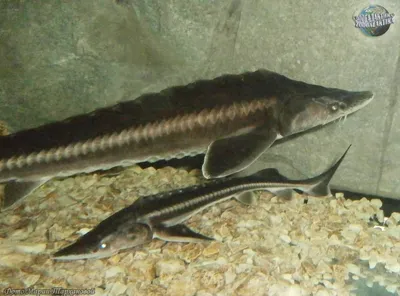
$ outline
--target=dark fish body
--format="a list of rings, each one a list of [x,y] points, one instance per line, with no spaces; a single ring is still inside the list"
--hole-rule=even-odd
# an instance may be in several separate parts
[[[170,241],[189,242],[200,242],[212,239],[190,229],[182,223],[198,212],[218,203],[233,197],[245,204],[252,204],[254,199],[253,192],[257,190],[266,190],[278,194],[287,196],[293,189],[298,190],[314,196],[325,196],[330,195],[329,182],[348,151],[346,150],[342,157],[327,171],[313,178],[302,180],[290,180],[281,175],[275,169],[266,169],[250,176],[238,178],[229,178],[213,181],[207,184],[189,187],[182,189],[139,198],[131,205],[114,214],[103,221],[91,231],[84,235],[71,245],[55,253],[54,258],[60,260],[72,260],[107,257],[119,252],[145,243],[154,238]]]
[[[278,139],[327,123],[356,111],[370,102],[373,96],[371,92],[352,92],[309,84],[293,80],[273,72],[260,70],[239,75],[226,75],[210,80],[202,80],[183,86],[172,87],[157,93],[143,95],[136,99],[57,122],[22,131],[0,138],[0,183],[8,183],[5,192],[4,207],[8,207],[51,178],[70,176],[79,173],[87,173],[101,169],[105,170],[117,166],[126,166],[145,161],[154,161],[206,153],[202,171],[206,178],[217,178],[226,176],[245,169]]]

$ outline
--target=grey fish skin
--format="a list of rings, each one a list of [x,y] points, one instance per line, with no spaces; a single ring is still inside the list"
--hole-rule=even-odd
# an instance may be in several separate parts
[[[81,237],[74,243],[60,250],[53,255],[53,259],[62,260],[97,259],[111,256],[124,250],[133,248],[148,242],[154,238],[158,238],[166,241],[189,242],[203,242],[213,239],[194,231],[181,223],[188,219],[195,214],[215,204],[234,197],[239,201],[245,204],[253,204],[253,190],[266,190],[274,193],[285,192],[292,189],[299,190],[313,196],[331,196],[329,183],[350,147],[333,166],[323,173],[313,178],[302,180],[290,180],[280,174],[274,169],[265,169],[250,176],[238,178],[228,178],[221,180],[215,180],[203,185],[190,187],[140,198],[131,205],[110,216],[99,224],[91,231]]]
[[[65,177],[77,174],[109,169],[118,166],[128,166],[139,162],[175,158],[205,153],[204,163],[202,169],[205,178],[218,178],[230,175],[245,169],[277,140],[327,123],[348,115],[362,108],[372,100],[373,96],[371,92],[354,92],[308,84],[303,82],[292,80],[282,75],[265,70],[260,70],[237,75],[224,75],[211,80],[202,80],[183,86],[168,88],[158,93],[146,94],[134,100],[126,101],[116,105],[35,128],[22,131],[0,138],[0,183],[7,183],[2,208],[7,208],[20,200],[41,184],[54,177]]]

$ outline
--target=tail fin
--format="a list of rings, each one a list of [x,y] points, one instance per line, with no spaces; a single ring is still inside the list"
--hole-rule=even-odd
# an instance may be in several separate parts
[[[310,187],[311,188],[304,191],[304,192],[312,196],[330,196],[332,195],[330,189],[329,184],[333,176],[343,160],[351,146],[350,144],[349,146],[341,157],[333,166],[323,173],[315,177],[308,179],[307,182],[309,184],[314,184]]]

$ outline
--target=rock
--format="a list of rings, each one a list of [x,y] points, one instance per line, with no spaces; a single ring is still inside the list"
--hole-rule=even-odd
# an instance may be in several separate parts
[[[371,205],[375,207],[377,208],[375,209],[380,209],[382,206],[382,201],[379,199],[372,199],[370,202]]]
[[[16,246],[16,250],[20,252],[27,253],[36,254],[44,252],[44,251],[46,248],[46,244],[44,243],[40,243],[38,244],[22,245],[18,245]]]
[[[111,288],[107,294],[107,295],[114,296],[120,295],[124,294],[127,289],[127,286],[125,284],[118,282],[114,282],[116,283],[110,284]]]
[[[236,273],[233,272],[232,269],[230,269],[224,273],[225,281],[226,284],[228,285],[232,283],[233,283],[236,278]]]
[[[33,274],[21,273],[24,275],[21,277],[23,284],[24,282],[25,288],[30,287],[36,284],[40,278],[40,275],[36,274],[37,275]]]
[[[183,261],[178,259],[162,259],[156,263],[156,275],[158,276],[174,274],[178,273],[184,270],[185,269],[185,265]]]
[[[358,234],[363,228],[363,226],[359,224],[350,224],[348,227],[349,230]]]
[[[197,286],[190,278],[180,277],[179,278],[172,280],[172,282],[168,285],[167,290],[167,295],[174,296],[191,296],[196,294]]]
[[[219,242],[211,242],[203,251],[203,255],[207,257],[214,255],[219,253],[221,245]]]
[[[117,266],[112,266],[112,267],[106,270],[105,273],[105,278],[110,278],[116,276],[116,275],[121,273],[124,274],[125,272],[121,267]]]
[[[291,238],[287,235],[280,235],[280,236],[279,238],[284,242],[288,244],[291,242]]]
[[[32,257],[28,255],[16,253],[12,254],[9,254],[1,257],[3,258],[0,259],[0,266],[6,267],[19,268],[30,264],[32,260]]]

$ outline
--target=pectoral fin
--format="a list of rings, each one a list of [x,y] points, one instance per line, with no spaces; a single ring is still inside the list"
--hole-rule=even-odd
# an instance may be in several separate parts
[[[174,226],[169,227],[165,227],[161,226],[153,227],[153,237],[156,238],[167,241],[182,242],[200,242],[209,241],[214,239],[203,235],[199,233],[195,232],[183,224],[179,224]]]
[[[6,209],[12,206],[14,206],[19,202],[21,201],[34,190],[41,185],[46,182],[47,182],[47,178],[46,180],[35,181],[29,182],[24,182],[12,181],[5,184],[4,192],[4,196],[2,206],[2,210]]]
[[[235,196],[235,200],[236,199],[243,204],[248,205],[254,205],[256,202],[256,198],[254,192],[250,191],[246,191],[248,192],[245,192]]]
[[[294,196],[294,192],[295,193],[292,189],[280,189],[278,190],[269,190],[270,192],[279,197],[283,198],[287,200],[291,200]]]
[[[250,165],[267,149],[272,145],[277,138],[278,135],[275,129],[266,125],[254,129],[247,133],[217,140],[211,143],[207,151],[202,169],[203,175],[207,178],[214,178],[223,177],[241,171]]]

